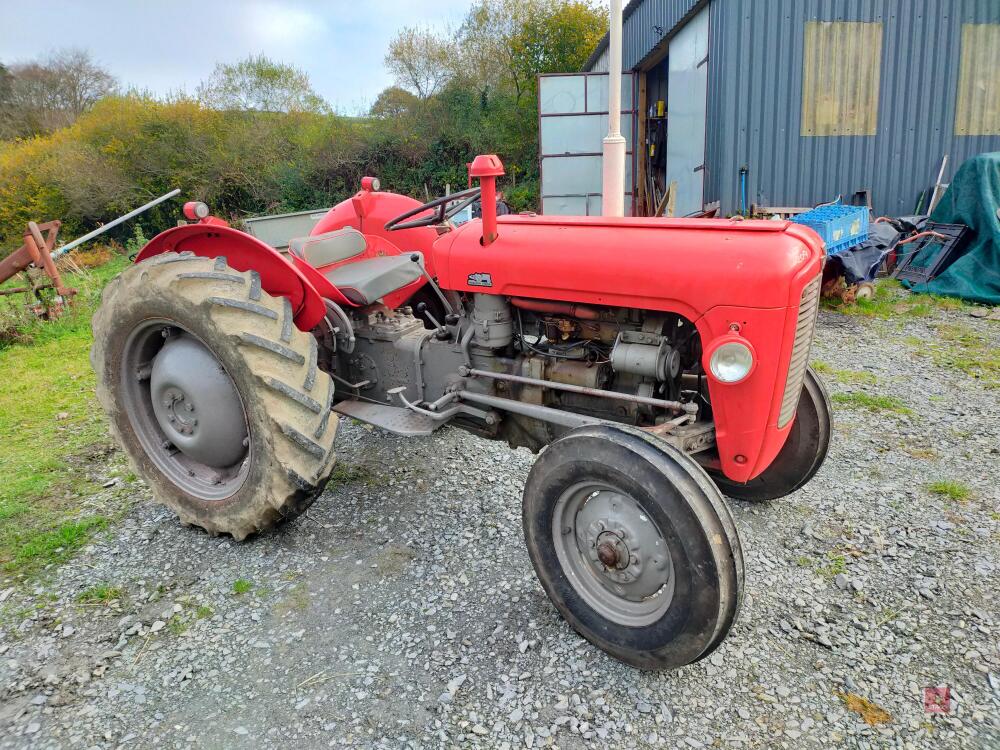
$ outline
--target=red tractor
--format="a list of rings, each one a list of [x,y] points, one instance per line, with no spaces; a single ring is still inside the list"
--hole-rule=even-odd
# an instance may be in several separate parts
[[[782,497],[807,483],[825,459],[831,432],[830,405],[822,384],[807,366],[817,313],[824,247],[816,234],[788,222],[495,215],[495,181],[504,171],[497,156],[479,156],[469,167],[481,186],[422,204],[402,195],[379,192],[377,179],[364,178],[360,192],[331,210],[308,237],[290,241],[288,256],[210,215],[205,204],[186,204],[188,223],[157,235],[106,291],[93,325],[99,396],[120,442],[157,497],[187,523],[240,539],[302,513],[322,491],[332,467],[338,413],[407,436],[428,435],[447,423],[539,452],[523,494],[523,530],[537,577],[560,612],[582,635],[615,657],[642,668],[673,668],[705,657],[725,638],[739,611],[745,574],[740,542],[722,493],[748,501]],[[479,199],[483,215],[456,228],[449,218]]]

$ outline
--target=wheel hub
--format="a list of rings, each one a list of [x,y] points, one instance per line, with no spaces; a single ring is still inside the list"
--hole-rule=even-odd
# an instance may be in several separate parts
[[[581,591],[592,605],[609,617],[628,624],[644,621],[669,604],[672,587],[672,568],[667,545],[655,523],[636,500],[611,488],[591,486],[572,489],[560,502],[558,515],[562,525],[557,546],[560,559],[581,585]]]
[[[150,381],[150,392],[154,415],[169,444],[187,456],[208,467],[223,468],[236,464],[246,452],[247,427],[242,405],[234,384],[212,353],[191,335],[170,335],[154,359]]]

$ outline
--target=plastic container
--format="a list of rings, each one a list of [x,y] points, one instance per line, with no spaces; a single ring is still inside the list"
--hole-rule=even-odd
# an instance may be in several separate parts
[[[824,240],[828,254],[834,254],[859,244],[868,239],[869,229],[869,208],[862,206],[849,206],[837,204],[818,207],[792,217],[790,221],[810,227]]]

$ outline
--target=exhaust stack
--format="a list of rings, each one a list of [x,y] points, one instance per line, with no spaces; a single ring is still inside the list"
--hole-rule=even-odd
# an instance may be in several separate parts
[[[468,167],[470,180],[479,178],[481,188],[482,226],[483,233],[481,241],[482,246],[488,246],[497,239],[496,186],[496,178],[505,174],[504,168],[498,156],[491,155],[478,155]]]
[[[603,139],[602,216],[624,216],[624,187],[626,143],[620,131],[621,115],[622,28],[622,0],[611,0],[610,11],[608,74],[608,98],[609,124],[608,135]]]

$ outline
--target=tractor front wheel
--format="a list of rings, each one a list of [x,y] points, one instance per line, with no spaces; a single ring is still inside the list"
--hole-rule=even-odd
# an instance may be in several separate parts
[[[93,321],[94,343],[90,357],[97,376],[97,393],[115,434],[136,470],[150,486],[156,499],[175,511],[183,522],[201,527],[212,534],[228,533],[238,540],[303,512],[321,492],[332,467],[336,417],[329,412],[334,390],[330,377],[317,368],[317,345],[314,337],[295,328],[289,302],[264,293],[256,272],[240,272],[228,266],[224,257],[212,259],[168,252],[132,266],[109,284]]]
[[[529,474],[523,497],[523,524],[529,554],[541,585],[566,620],[584,637],[622,662],[646,669],[676,668],[703,658],[720,644],[735,621],[742,597],[744,570],[742,553],[735,525],[722,496],[700,467],[674,447],[633,428],[600,425],[576,429],[551,444],[541,454]]]
[[[733,482],[717,469],[708,469],[709,474],[725,495],[736,499],[757,502],[769,501],[783,497],[804,486],[818,471],[825,459],[831,441],[833,425],[832,409],[829,396],[821,380],[811,368],[807,368],[794,421],[785,443],[775,460],[758,476],[746,483]]]

